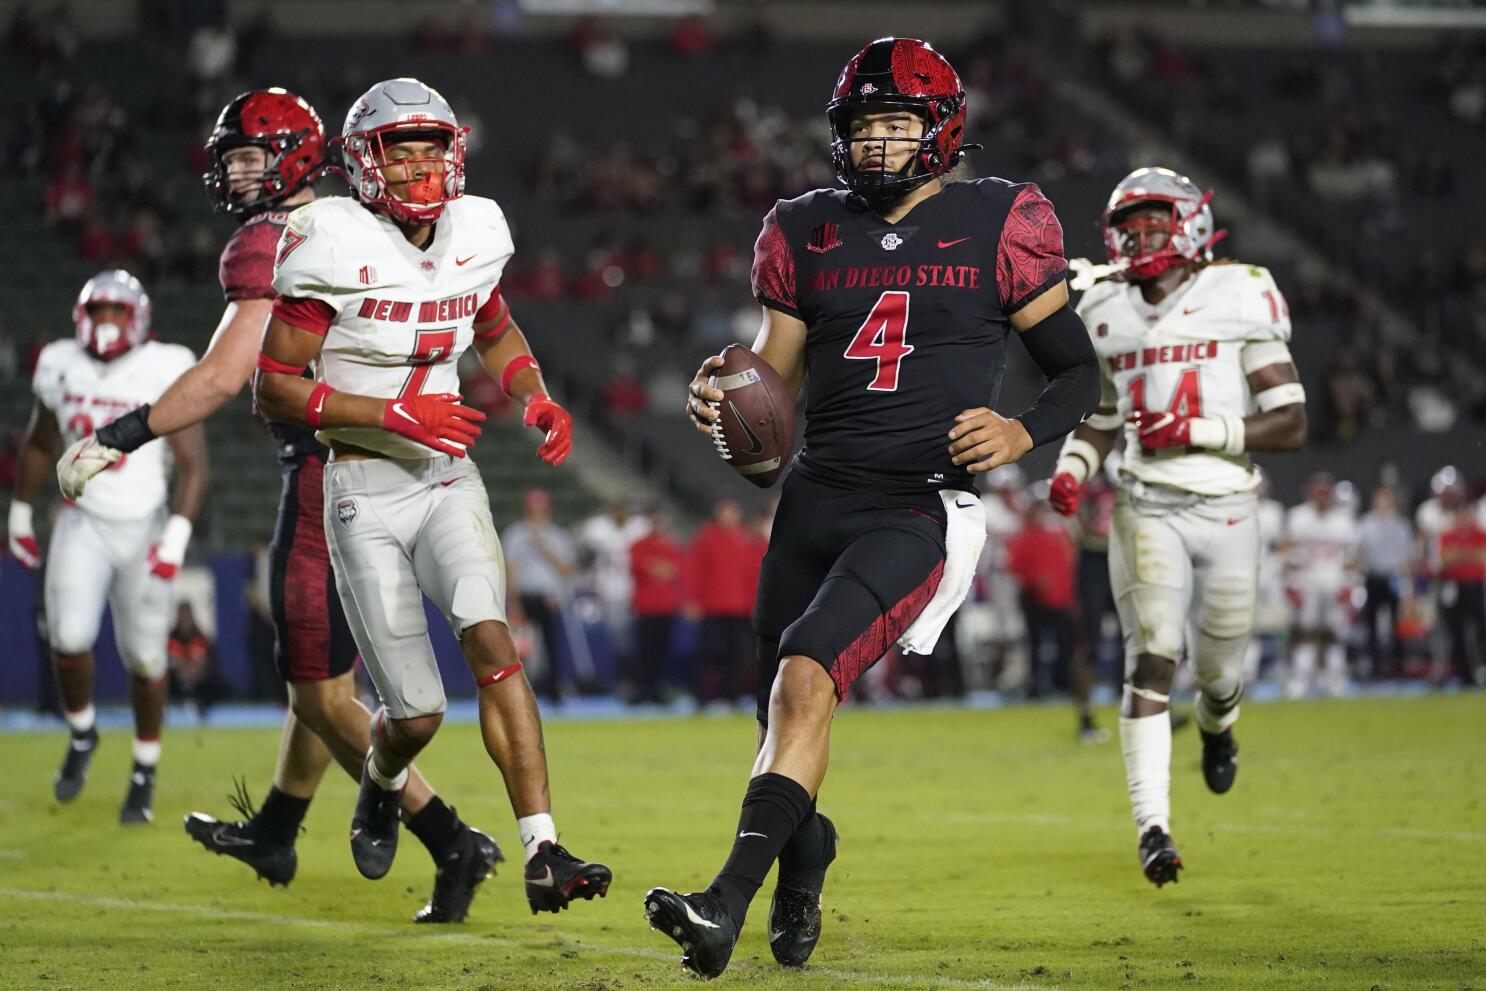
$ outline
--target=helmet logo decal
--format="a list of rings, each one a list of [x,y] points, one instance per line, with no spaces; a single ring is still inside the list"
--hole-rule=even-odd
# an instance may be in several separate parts
[[[858,91],[860,95],[868,95],[877,92],[877,87],[869,82],[863,84]]]

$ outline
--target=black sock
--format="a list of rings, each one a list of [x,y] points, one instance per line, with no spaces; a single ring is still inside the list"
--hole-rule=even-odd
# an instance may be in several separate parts
[[[801,822],[811,815],[811,797],[800,784],[782,775],[766,772],[751,779],[745,795],[732,850],[726,862],[708,890],[722,899],[731,917],[741,927],[749,904],[770,868]]]
[[[816,804],[812,801],[809,813],[780,852],[778,860],[778,884],[801,890],[818,890],[823,884],[826,865],[822,863],[826,853],[827,830],[824,822],[817,813]]]
[[[436,862],[440,861],[456,842],[462,824],[453,809],[445,804],[438,796],[434,796],[421,810],[407,819],[408,828],[422,843]]]
[[[294,797],[272,786],[270,791],[252,821],[258,833],[266,839],[291,845],[295,842],[299,828],[307,812],[311,799]]]

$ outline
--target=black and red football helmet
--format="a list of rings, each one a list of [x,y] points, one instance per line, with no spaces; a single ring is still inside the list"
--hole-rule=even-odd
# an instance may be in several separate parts
[[[211,158],[211,170],[201,176],[216,209],[244,218],[271,209],[322,175],[326,165],[326,134],[320,117],[306,100],[279,87],[244,92],[231,101],[222,111],[205,146]],[[232,193],[223,156],[231,149],[245,146],[261,147],[267,155],[267,164],[261,174],[257,197],[248,198]]]
[[[838,78],[827,112],[832,132],[832,162],[839,180],[876,209],[893,204],[912,190],[956,167],[968,147],[963,144],[966,97],[960,78],[948,61],[928,43],[915,39],[885,37],[870,43],[849,61]],[[853,112],[867,106],[875,108],[905,108],[923,119],[925,128],[916,153],[900,171],[856,170],[851,161],[851,119]]]

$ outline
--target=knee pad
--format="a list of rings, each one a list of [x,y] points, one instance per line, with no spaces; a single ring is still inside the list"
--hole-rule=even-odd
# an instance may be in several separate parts
[[[98,632],[98,624],[88,624],[64,619],[51,627],[49,631],[49,644],[54,651],[65,654],[76,654],[91,650],[97,638]]]
[[[488,620],[505,621],[503,611],[498,607],[495,589],[484,575],[467,575],[457,580],[450,607],[456,629],[460,632],[477,623]]]
[[[157,680],[165,674],[167,666],[167,657],[163,651],[137,653],[131,652],[123,657],[124,666],[131,676],[143,678],[152,681]]]

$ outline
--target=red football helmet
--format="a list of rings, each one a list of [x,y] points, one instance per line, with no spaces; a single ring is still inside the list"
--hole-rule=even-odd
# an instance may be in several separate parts
[[[123,270],[107,270],[91,278],[80,291],[73,309],[76,339],[88,352],[105,361],[118,357],[149,338],[152,311],[150,299],[140,283],[134,276]],[[110,322],[95,321],[88,308],[99,304],[115,304],[124,307],[125,317],[122,325]]]
[[[320,176],[325,168],[326,138],[320,115],[302,98],[278,87],[241,93],[223,109],[205,146],[213,166],[201,177],[216,208],[243,218],[270,209]],[[269,159],[260,177],[258,195],[250,200],[232,193],[223,156],[228,150],[244,146],[261,147]]]
[[[1188,178],[1166,168],[1148,167],[1135,170],[1119,182],[1111,194],[1101,221],[1110,263],[1123,267],[1131,280],[1140,281],[1154,279],[1176,264],[1211,260],[1213,246],[1226,236],[1226,231],[1216,230],[1211,206],[1212,190],[1203,191]],[[1130,215],[1145,206],[1156,206],[1168,214],[1160,218],[1135,218]]]
[[[870,43],[848,62],[837,81],[827,112],[833,136],[832,161],[839,180],[851,190],[877,208],[891,203],[924,183],[954,168],[964,154],[965,91],[956,72],[947,60],[925,41],[888,37]],[[865,106],[897,107],[911,110],[925,122],[917,153],[901,171],[895,174],[878,171],[859,173],[851,163],[851,112]]]

